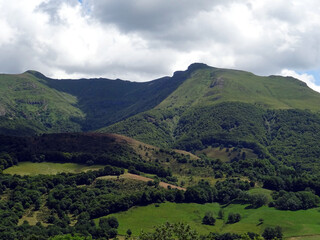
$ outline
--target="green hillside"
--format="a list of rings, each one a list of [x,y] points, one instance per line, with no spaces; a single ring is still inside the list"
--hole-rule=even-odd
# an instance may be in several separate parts
[[[320,139],[320,103],[320,94],[310,89],[302,82],[294,78],[274,76],[266,77],[259,77],[247,72],[214,68],[201,64],[192,64],[188,70],[193,69],[192,74],[177,89],[152,110],[144,112],[108,127],[100,130],[102,132],[113,132],[129,136],[139,140],[159,146],[172,147],[189,151],[203,150],[209,147],[217,147],[221,145],[225,147],[243,147],[251,149],[262,158],[272,156],[277,159],[306,164],[307,169],[311,162],[317,162],[320,151],[316,144]],[[314,151],[309,151],[311,146]]]
[[[50,79],[37,72],[30,71],[20,75],[0,75],[1,88],[0,157],[0,193],[1,239],[47,239],[59,235],[72,234],[95,239],[113,239],[119,233],[123,235],[132,232],[133,237],[138,236],[141,229],[147,232],[152,231],[152,227],[165,221],[164,213],[171,215],[167,220],[174,223],[181,221],[204,234],[211,232],[207,239],[241,239],[240,234],[250,231],[252,236],[275,230],[287,237],[308,235],[317,236],[320,232],[316,222],[320,205],[320,113],[320,95],[296,79],[279,77],[261,77],[241,71],[213,68],[203,64],[193,64],[185,72],[177,72],[172,76],[145,83],[103,79],[57,80]],[[84,131],[108,125],[97,132],[69,133],[73,131]],[[203,220],[211,215],[215,219],[213,227]],[[9,135],[32,135],[36,136],[10,136]]]
[[[154,204],[142,207],[131,208],[130,210],[112,215],[116,217],[119,221],[119,233],[124,236],[129,227],[134,235],[138,235],[142,230],[151,232],[155,226],[169,222],[188,222],[192,228],[196,229],[199,233],[206,234],[213,232],[225,232],[244,233],[249,231],[253,232],[262,233],[266,226],[274,226],[281,225],[284,231],[284,235],[287,237],[291,236],[316,235],[319,233],[318,223],[319,209],[315,209],[295,211],[280,211],[272,208],[264,207],[257,209],[247,209],[242,205],[230,205],[223,208],[226,216],[228,212],[241,212],[243,219],[239,223],[233,224],[225,224],[224,219],[217,219],[214,226],[203,225],[201,221],[206,212],[211,211],[217,216],[221,206],[216,203],[210,204],[184,204],[164,203],[155,208]],[[259,218],[264,217],[264,223],[259,225]]]
[[[187,72],[177,72],[171,77],[165,77],[148,82],[139,83],[120,80],[98,79],[62,80],[51,79],[36,71],[28,71],[22,74],[14,75],[0,74],[0,133],[11,135],[32,135],[37,133],[70,132],[88,131],[104,127],[138,113],[151,109],[157,105],[176,89],[190,74]]]
[[[141,130],[135,123],[137,129],[132,128],[128,131],[117,125],[102,131],[112,131],[131,136],[150,143],[165,145],[173,144],[180,134],[175,132],[180,119],[189,115],[189,111],[195,111],[195,109],[215,106],[227,102],[238,102],[250,104],[262,109],[307,109],[313,112],[320,112],[319,94],[311,90],[302,82],[292,78],[288,78],[272,76],[268,77],[261,77],[242,71],[213,68],[203,64],[193,64],[185,71],[175,72],[172,77],[165,77],[148,82],[139,83],[119,80],[100,79],[57,80],[48,78],[36,71],[30,71],[16,75],[0,74],[0,133],[12,135],[27,135],[39,133],[90,131],[105,127],[134,116],[128,124],[138,121],[143,122],[146,117],[148,123],[144,125]],[[152,133],[157,140],[152,139],[143,132]],[[158,119],[154,130],[153,119]]]
[[[81,121],[83,131],[94,130],[111,124],[141,112],[152,109],[162,101],[170,94],[186,79],[189,74],[188,72],[177,72],[171,77],[165,77],[148,82],[134,82],[119,80],[112,80],[100,78],[98,79],[61,80],[50,79],[39,73],[34,73],[35,76],[43,80],[48,87],[55,89],[61,92],[70,94],[78,99],[78,103],[74,105],[87,115],[86,116],[82,123]]]
[[[199,158],[187,152],[160,149],[154,146],[143,143],[127,137],[115,134],[83,133],[58,133],[56,134],[44,134],[39,136],[25,137],[8,136],[0,135],[0,175],[2,170],[12,165],[23,162],[32,162],[37,163],[42,162],[65,163],[76,163],[82,165],[110,165],[120,167],[136,169],[132,173],[143,172],[164,177],[170,176],[177,173],[182,173],[180,169],[187,169],[191,167],[192,161]],[[9,159],[8,164],[3,164],[6,166],[1,168],[1,163],[5,162]],[[27,172],[31,171],[26,169]],[[21,167],[18,171],[21,171]]]
[[[213,68],[208,66],[196,71],[174,92],[156,107],[160,109],[170,108],[193,107],[204,106],[226,102],[239,102],[248,103],[270,109],[308,109],[315,112],[320,111],[320,105],[318,104],[320,99],[320,94],[308,88],[306,84],[298,80],[291,77],[282,77],[278,76],[260,77],[248,72],[233,70]],[[195,64],[191,66],[196,67],[201,64]]]
[[[156,146],[206,152],[210,148],[228,148],[237,147],[250,149],[260,157],[272,157],[289,162],[298,162],[309,165],[317,160],[320,153],[317,144],[320,138],[320,103],[320,94],[310,89],[302,82],[293,78],[276,76],[260,77],[248,72],[210,67],[204,64],[195,63],[185,71],[175,72],[172,77],[165,77],[150,82],[140,83],[119,80],[97,79],[63,80],[50,79],[35,71],[31,71],[18,75],[0,75],[1,94],[0,101],[0,133],[7,135],[31,135],[40,133],[71,132],[93,130],[108,126],[97,131],[119,133]]]
[[[74,106],[77,102],[77,98],[69,94],[50,88],[42,81],[41,81],[27,71],[26,73],[17,75],[0,75],[0,132],[5,134],[18,135],[22,135],[33,134],[39,132],[58,132],[79,131],[82,127],[77,123],[86,116],[82,111]]]

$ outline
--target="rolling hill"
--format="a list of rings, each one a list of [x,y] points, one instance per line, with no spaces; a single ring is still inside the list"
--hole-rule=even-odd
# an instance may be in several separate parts
[[[94,133],[56,133],[54,134],[44,134],[37,136],[20,137],[0,135],[0,153],[5,153],[10,155],[10,165],[20,162],[36,162],[75,163],[89,165],[97,164],[102,165],[109,165],[127,168],[132,167],[139,171],[158,175],[163,177],[170,175],[167,169],[171,168],[170,172],[177,172],[179,163],[192,167],[189,163],[200,158],[186,151],[162,149],[148,144],[143,143],[125,136],[116,134]],[[0,162],[5,161],[6,158],[0,154]]]

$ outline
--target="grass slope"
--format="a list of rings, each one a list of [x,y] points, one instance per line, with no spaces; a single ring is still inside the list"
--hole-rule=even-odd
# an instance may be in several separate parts
[[[141,113],[105,128],[99,130],[99,132],[112,132],[122,134],[153,145],[165,147],[183,149],[189,151],[202,150],[208,148],[215,148],[222,144],[224,147],[241,146],[252,150],[256,154],[263,157],[272,155],[276,158],[292,163],[298,159],[302,164],[307,164],[306,168],[310,168],[310,164],[317,162],[320,151],[316,144],[320,139],[320,104],[320,94],[308,88],[305,83],[293,78],[276,76],[262,77],[242,71],[212,68],[201,64],[193,64],[188,68],[193,70],[189,76],[178,88],[156,107],[151,110]],[[210,157],[220,158],[219,152]],[[308,150],[313,147],[313,151]]]
[[[86,114],[86,118],[82,123],[83,130],[87,131],[97,129],[111,124],[143,111],[150,110],[161,102],[179,86],[187,77],[189,73],[185,71],[181,73],[177,72],[171,77],[165,77],[148,82],[133,82],[120,80],[99,79],[62,80],[56,80],[47,78],[39,73],[34,73],[34,75],[44,80],[46,85],[61,92],[64,92],[70,94],[78,99],[76,106]]]
[[[9,154],[15,163],[32,162],[36,162],[34,166],[39,162],[68,163],[75,163],[87,165],[97,164],[100,165],[110,165],[127,168],[135,166],[137,170],[147,173],[159,174],[159,171],[166,171],[169,169],[172,174],[180,179],[181,176],[190,175],[189,170],[192,166],[193,161],[198,160],[198,157],[186,151],[163,149],[137,141],[128,137],[115,134],[87,133],[61,133],[57,134],[44,134],[40,136],[28,137],[0,136],[0,152],[4,152]],[[193,167],[195,173],[199,173],[199,177],[207,177],[212,176],[213,170],[209,168],[205,171],[200,167]],[[15,169],[19,172],[21,168],[15,166],[11,171]],[[51,165],[61,167],[66,165]],[[35,168],[34,171],[39,172]],[[45,169],[47,164],[44,164]]]
[[[261,234],[267,226],[275,226],[279,225],[283,228],[284,236],[288,237],[320,234],[319,220],[320,214],[319,209],[314,209],[295,211],[282,211],[267,207],[263,207],[256,209],[246,209],[246,205],[233,204],[223,208],[224,212],[224,220],[217,219],[215,226],[209,226],[201,224],[202,219],[206,212],[213,211],[216,218],[221,207],[218,203],[206,204],[179,204],[166,202],[168,203],[158,204],[158,208],[154,204],[142,207],[135,207],[125,212],[113,214],[119,221],[119,234],[125,235],[128,228],[131,229],[134,235],[138,235],[141,230],[148,231],[152,231],[154,226],[168,222],[185,222],[202,234],[207,234],[210,232],[222,232],[244,233],[250,231]],[[242,218],[240,222],[233,224],[225,224],[227,217],[230,212],[236,212],[241,214]],[[263,224],[259,224],[260,217],[264,219]]]
[[[162,101],[170,94],[189,76],[190,72],[177,72],[171,77],[165,77],[148,82],[139,83],[119,80],[97,79],[61,80],[51,79],[36,71],[28,71],[22,74],[11,75],[5,74],[0,74],[0,133],[14,135],[26,135],[35,134],[41,132],[70,132],[94,130],[111,124],[141,112],[152,109]]]
[[[69,94],[50,88],[32,74],[28,72],[17,75],[10,75],[0,74],[0,132],[3,134],[17,135],[34,134],[40,132],[58,132],[79,131],[81,128],[77,122],[84,118],[84,113],[79,109],[73,106],[77,103],[77,98]]]
[[[270,109],[308,109],[315,112],[320,111],[319,100],[320,102],[320,94],[308,88],[306,84],[298,80],[291,77],[272,76],[266,77],[258,76],[248,72],[235,70],[208,67],[193,72],[190,77],[182,84],[167,98],[156,107],[160,109],[188,107],[194,106],[198,107],[221,103],[222,102],[239,102],[248,103],[264,107]]]
[[[241,157],[244,153],[245,154],[247,159],[256,159],[258,156],[250,149],[245,149],[247,148],[237,150],[234,148],[224,148],[216,147],[214,148],[210,146],[209,147],[200,151],[196,151],[196,154],[204,154],[209,157],[215,159],[219,159],[225,162],[228,162],[233,159],[239,156]]]
[[[3,171],[4,174],[10,174],[15,175],[13,174],[22,175],[37,175],[42,174],[49,175],[53,175],[64,172],[67,173],[76,173],[85,172],[91,170],[97,170],[104,167],[101,165],[93,165],[89,166],[80,164],[70,163],[57,163],[43,162],[39,163],[27,162],[19,162],[18,165],[8,168]]]
[[[308,109],[314,112],[320,111],[319,94],[311,90],[303,83],[295,79],[274,76],[266,77],[259,77],[247,72],[233,70],[213,68],[203,64],[193,64],[185,71],[175,72],[173,76],[161,78],[150,82],[140,83],[119,80],[99,79],[59,80],[50,79],[35,71],[29,71],[23,74],[13,75],[0,74],[0,133],[14,135],[27,135],[42,132],[62,132],[94,130],[117,122],[126,119],[131,116],[136,116],[131,120],[143,122],[145,129],[133,128],[129,131],[124,129],[123,124],[113,126],[101,131],[111,131],[121,133],[127,131],[129,136],[136,136],[141,140],[150,140],[150,136],[145,136],[145,132],[151,132],[155,138],[160,138],[163,145],[173,143],[175,136],[175,128],[181,116],[193,108],[208,107],[226,102],[239,102],[252,104],[267,109]],[[161,119],[161,126],[154,128],[152,123],[157,122]],[[151,119],[144,114],[135,115],[148,110],[146,114],[151,115]],[[155,114],[156,121],[152,120]]]

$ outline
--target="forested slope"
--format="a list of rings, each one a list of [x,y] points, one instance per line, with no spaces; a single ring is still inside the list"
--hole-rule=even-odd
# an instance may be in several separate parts
[[[113,80],[100,78],[96,79],[61,80],[51,79],[36,71],[28,71],[22,74],[12,75],[4,74],[0,75],[0,133],[10,135],[30,135],[40,133],[69,132],[89,131],[104,127],[138,113],[151,109],[157,105],[176,89],[189,75],[190,71],[182,72],[177,72],[171,77],[164,77],[153,81],[140,83],[120,80]]]
[[[120,133],[154,145],[177,148],[192,151],[204,149],[210,146],[228,145],[252,148],[258,155],[272,157],[296,164],[298,162],[308,168],[311,162],[316,163],[319,150],[317,143],[320,139],[319,131],[320,127],[320,94],[310,89],[302,82],[294,78],[274,76],[266,77],[259,77],[247,72],[232,70],[212,68],[201,64],[195,64],[190,67],[197,69],[178,88],[156,107],[151,110],[138,114],[130,118],[98,131]]]

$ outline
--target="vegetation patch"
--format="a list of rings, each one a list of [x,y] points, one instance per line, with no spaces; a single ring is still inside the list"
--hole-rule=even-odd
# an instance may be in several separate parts
[[[303,235],[311,235],[320,234],[320,215],[319,208],[295,211],[283,211],[268,207],[263,207],[256,209],[247,209],[247,205],[232,204],[225,207],[216,203],[199,204],[191,203],[183,203],[179,204],[166,202],[161,204],[153,204],[141,207],[134,207],[125,212],[122,212],[110,215],[116,217],[119,222],[119,226],[118,233],[125,236],[127,229],[131,229],[133,235],[137,236],[142,231],[152,232],[155,226],[169,222],[173,223],[178,222],[184,222],[188,224],[194,229],[201,234],[207,234],[210,232],[216,232],[225,233],[229,232],[241,234],[249,231],[262,234],[266,227],[271,227],[282,226],[284,237],[303,237]],[[216,220],[215,225],[213,226],[202,224],[203,216],[208,212],[212,212]],[[227,224],[228,217],[229,213],[239,213],[241,216],[241,220],[233,224]],[[223,219],[218,218],[220,208],[224,210]],[[264,220],[261,225],[261,218]],[[299,239],[309,239],[307,238],[296,238]],[[311,239],[316,239],[311,236]]]
[[[81,164],[71,163],[59,163],[43,162],[39,163],[27,162],[21,162],[17,165],[13,166],[2,171],[6,174],[10,174],[15,175],[13,174],[22,175],[32,175],[45,174],[52,175],[60,173],[76,173],[85,172],[91,170],[96,170],[101,169],[105,166],[101,165],[95,165],[89,166]]]
[[[119,176],[105,176],[97,178],[98,179],[116,179],[114,178],[123,179],[131,179],[139,181],[148,182],[148,183],[153,182],[153,184],[160,184],[158,185],[164,188],[172,188],[182,190],[186,190],[186,189],[181,187],[170,184],[164,182],[160,182],[154,183],[156,181],[152,178],[151,178],[134,174],[129,173],[125,173]]]
[[[220,160],[225,162],[230,161],[236,158],[241,159],[254,159],[258,157],[251,149],[244,148],[242,149],[238,149],[233,147],[229,148],[219,147],[213,147],[209,146],[209,147],[200,151],[196,151],[196,155],[205,154],[208,158],[220,159]]]

